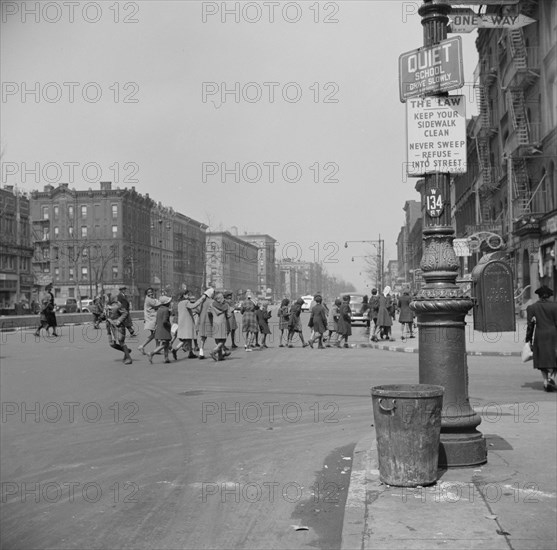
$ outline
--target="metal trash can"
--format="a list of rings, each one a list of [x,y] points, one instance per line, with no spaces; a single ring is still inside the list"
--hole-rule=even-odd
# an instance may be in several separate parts
[[[440,438],[442,404],[444,391],[444,386],[421,384],[400,384],[371,387],[371,392],[377,444],[380,480],[387,484],[395,486],[413,487],[435,483],[438,478],[438,462]]]

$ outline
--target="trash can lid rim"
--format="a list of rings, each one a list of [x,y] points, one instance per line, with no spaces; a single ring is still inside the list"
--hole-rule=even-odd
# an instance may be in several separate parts
[[[394,384],[390,385],[384,385],[371,387],[371,395],[379,397],[402,398],[416,398],[442,396],[444,393],[444,387],[439,385],[421,384]]]

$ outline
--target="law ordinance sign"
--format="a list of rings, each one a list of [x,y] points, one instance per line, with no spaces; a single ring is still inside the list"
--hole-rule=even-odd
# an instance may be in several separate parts
[[[433,96],[417,99],[408,99],[407,103],[407,176],[420,177],[426,174],[438,172],[456,174],[466,172],[466,142],[465,95],[450,95],[448,96]]]

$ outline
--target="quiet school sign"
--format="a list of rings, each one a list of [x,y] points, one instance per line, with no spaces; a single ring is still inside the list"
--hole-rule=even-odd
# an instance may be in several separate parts
[[[436,96],[407,100],[407,176],[420,177],[426,174],[438,172],[457,174],[466,172],[466,140],[465,95],[453,95],[444,97]]]

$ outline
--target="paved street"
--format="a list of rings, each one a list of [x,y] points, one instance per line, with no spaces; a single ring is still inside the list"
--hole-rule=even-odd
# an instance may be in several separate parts
[[[277,348],[276,340],[270,349],[248,353],[239,348],[225,363],[180,358],[166,366],[158,356],[153,366],[135,350],[133,365],[125,367],[120,357],[90,325],[63,327],[60,339],[36,341],[30,332],[1,333],[2,431],[2,548],[340,548],[344,514],[354,448],[361,439],[371,434],[370,385],[417,382],[417,355],[362,348],[321,350]],[[538,375],[515,358],[469,357],[471,402],[477,409],[489,412],[500,403],[555,403],[555,395],[542,393]],[[364,340],[363,329],[356,329],[355,342]],[[493,433],[493,423],[481,426]]]

